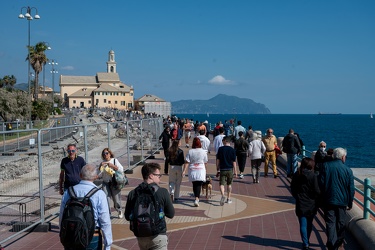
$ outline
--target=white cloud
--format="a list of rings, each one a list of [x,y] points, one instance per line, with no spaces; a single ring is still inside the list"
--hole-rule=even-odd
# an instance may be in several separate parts
[[[72,66],[63,66],[65,67],[61,67],[61,69],[66,70],[74,70],[74,67]]]
[[[212,79],[207,82],[214,85],[233,85],[234,83],[233,81],[225,79],[223,76],[219,75],[216,76],[212,78]]]

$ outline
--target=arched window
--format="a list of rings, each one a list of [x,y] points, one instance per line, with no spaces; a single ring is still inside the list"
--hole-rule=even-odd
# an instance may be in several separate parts
[[[114,72],[114,67],[112,65],[110,68],[110,72],[114,73],[112,72]]]

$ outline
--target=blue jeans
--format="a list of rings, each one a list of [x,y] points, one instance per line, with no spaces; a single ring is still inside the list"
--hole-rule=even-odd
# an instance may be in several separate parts
[[[312,225],[314,216],[312,216],[306,217],[303,216],[299,217],[300,230],[301,240],[302,238],[303,247],[305,247],[309,246],[309,240],[312,230]]]
[[[287,153],[287,175],[294,174],[297,170],[298,163],[297,162],[297,154],[293,154]]]

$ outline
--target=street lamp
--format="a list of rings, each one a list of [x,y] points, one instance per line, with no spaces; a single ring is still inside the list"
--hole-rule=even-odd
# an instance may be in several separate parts
[[[26,19],[28,22],[28,93],[30,96],[30,88],[31,90],[30,83],[30,66],[31,68],[30,59],[30,49],[29,51],[30,43],[30,21],[34,20],[33,19],[32,14],[31,14],[33,9],[34,10],[36,14],[34,16],[35,19],[40,19],[40,16],[38,15],[38,11],[36,7],[32,7],[26,6],[28,7],[22,7],[19,15],[18,18],[22,19],[26,18]],[[27,13],[23,14],[25,10],[26,12]]]
[[[57,61],[56,63],[54,59],[53,58],[49,64],[52,66],[52,70],[50,71],[52,75],[52,108],[54,111],[54,82],[55,74],[59,72],[56,70],[55,69],[55,65],[58,65]]]
[[[43,98],[45,95],[45,69],[46,61],[43,66]],[[46,50],[51,50],[51,48],[48,43],[45,43],[46,47],[47,46]]]
[[[31,66],[30,59],[30,21],[34,20],[33,19],[32,14],[33,9],[35,13],[34,18],[36,19],[40,19],[37,8],[28,6],[26,7],[22,7],[19,14],[18,18],[22,19],[26,18],[26,19],[28,22],[28,48],[27,46],[28,52],[28,94],[30,97],[31,91],[31,83],[30,79],[31,75],[31,69],[30,71]],[[30,128],[32,128],[32,120],[31,115],[32,111],[31,104],[30,107]]]

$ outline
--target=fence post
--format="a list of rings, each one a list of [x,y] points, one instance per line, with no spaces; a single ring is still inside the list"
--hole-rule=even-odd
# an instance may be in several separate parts
[[[39,189],[40,209],[40,215],[41,223],[44,223],[45,219],[45,202],[44,197],[43,178],[43,172],[42,155],[41,136],[42,133],[40,129],[37,131],[37,135],[38,141],[37,139],[38,162],[39,182]]]
[[[370,212],[369,214],[370,207],[371,188],[370,190],[371,183],[371,179],[370,178],[366,178],[364,181],[364,210],[363,218],[365,219],[369,219]]]
[[[140,144],[141,148],[141,155],[142,163],[144,158],[143,145],[144,145],[143,140],[144,139],[143,136],[143,121],[141,118],[140,123],[140,140],[141,138],[140,142],[141,146]]]
[[[129,136],[129,123],[127,120],[125,123],[126,133],[126,137],[127,143],[126,141],[127,147],[128,163],[128,169],[130,166],[130,156],[131,158],[130,152],[129,141],[130,143]]]
[[[83,126],[84,138],[84,143],[85,157],[85,161],[87,164],[88,160],[88,147],[87,143],[88,145],[87,130],[87,125],[85,125]],[[79,129],[78,130],[79,132]]]
[[[108,144],[108,148],[110,148],[111,150],[110,139],[110,125],[111,125],[108,121],[107,126],[107,134]]]
[[[306,156],[306,150],[304,144],[302,147],[302,153],[304,159]]]

